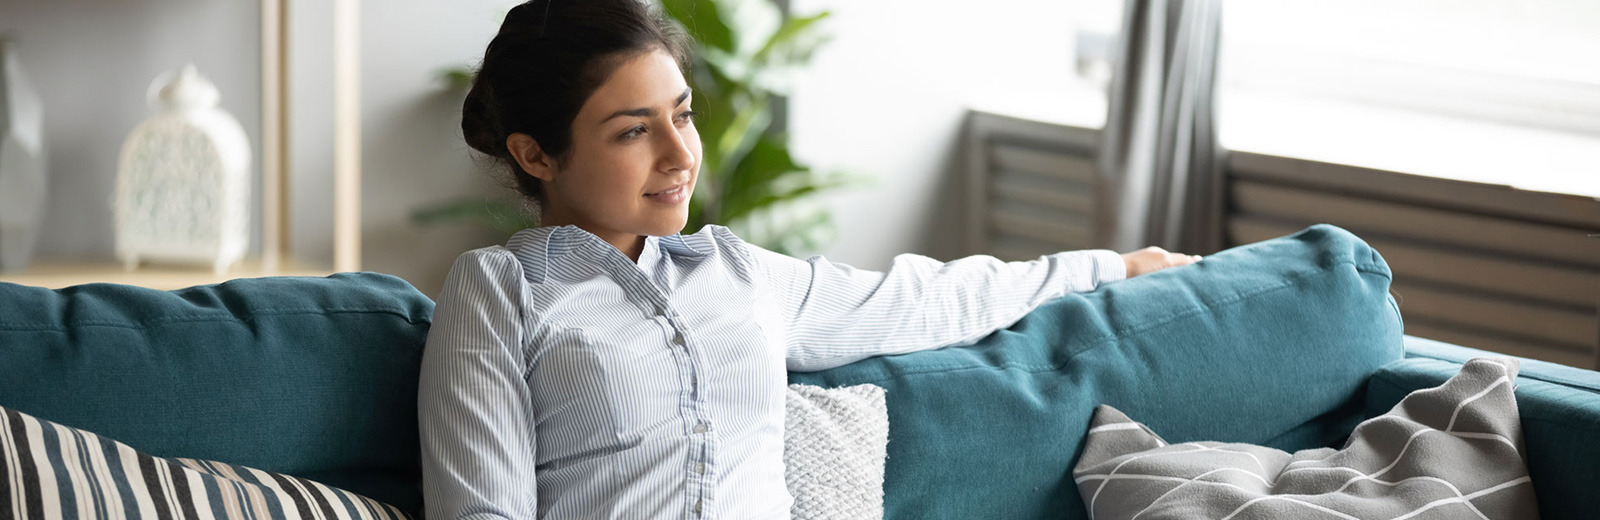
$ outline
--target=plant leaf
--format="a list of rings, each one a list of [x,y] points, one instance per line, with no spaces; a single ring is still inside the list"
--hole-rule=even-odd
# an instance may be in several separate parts
[[[752,213],[769,207],[802,199],[817,193],[849,185],[848,180],[842,177],[816,176],[812,171],[805,172],[794,172],[803,177],[790,186],[780,187],[774,186],[763,192],[755,193],[748,197],[738,206],[730,205],[725,206],[722,216],[728,220],[742,218]]]
[[[734,52],[734,43],[731,30],[723,19],[717,3],[710,0],[663,0],[661,4],[665,13],[683,25],[693,39],[700,44],[727,52]]]
[[[784,21],[779,28],[752,57],[751,61],[764,65],[769,63],[777,53],[810,43],[813,49],[819,41],[816,37],[807,38],[817,23],[831,16],[831,12],[823,11],[810,16],[792,17]],[[793,54],[785,52],[780,55],[786,57]],[[804,54],[809,55],[809,51]]]
[[[537,220],[522,210],[519,204],[501,200],[463,199],[443,202],[416,209],[411,213],[411,219],[414,225],[425,227],[463,220],[492,229],[508,236],[520,230],[537,225]]]
[[[761,136],[754,144],[743,158],[739,167],[730,173],[723,183],[724,197],[733,201],[728,205],[737,206],[746,206],[743,202],[749,200],[752,192],[764,191],[777,179],[785,174],[808,169],[794,162],[788,151],[786,144],[779,138],[772,136]]]
[[[474,72],[470,69],[463,67],[454,67],[439,71],[438,76],[440,80],[444,82],[454,89],[459,89],[464,91],[470,88],[474,79]]]
[[[718,138],[717,148],[718,154],[718,178],[726,178],[727,174],[737,168],[741,162],[771,125],[771,110],[769,98],[762,96],[751,100],[743,107],[735,112],[732,119]]]

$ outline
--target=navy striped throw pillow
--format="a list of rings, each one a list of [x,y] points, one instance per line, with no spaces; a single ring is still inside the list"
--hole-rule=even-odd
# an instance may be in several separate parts
[[[0,406],[0,518],[31,519],[90,519],[94,518],[195,519],[267,518],[278,519],[410,519],[396,507],[301,478],[216,462],[154,457],[90,432],[40,419]]]

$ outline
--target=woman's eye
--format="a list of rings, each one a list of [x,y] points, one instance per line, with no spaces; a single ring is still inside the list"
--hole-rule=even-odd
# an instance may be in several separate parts
[[[677,120],[684,122],[692,122],[697,114],[693,111],[685,111],[677,116]]]
[[[624,140],[629,140],[637,138],[645,133],[645,128],[641,125],[632,128],[620,135],[619,137]]]

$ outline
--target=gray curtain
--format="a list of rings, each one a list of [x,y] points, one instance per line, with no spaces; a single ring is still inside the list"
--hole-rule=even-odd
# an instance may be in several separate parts
[[[1101,242],[1121,252],[1151,245],[1194,254],[1213,253],[1222,246],[1222,213],[1221,150],[1217,143],[1214,110],[1216,70],[1222,0],[1126,0],[1122,29],[1112,50],[1113,68],[1108,115],[1099,150],[1098,164],[1111,189],[1102,214]]]

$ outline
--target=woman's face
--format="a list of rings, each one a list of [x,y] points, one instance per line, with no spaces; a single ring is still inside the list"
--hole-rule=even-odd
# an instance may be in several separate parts
[[[690,91],[675,61],[668,53],[659,50],[626,58],[582,106],[573,123],[572,150],[544,184],[548,196],[543,218],[548,225],[574,224],[606,240],[625,253],[633,254],[643,235],[662,236],[678,233],[686,225],[690,196],[693,192],[702,156],[701,142],[690,112]]]

